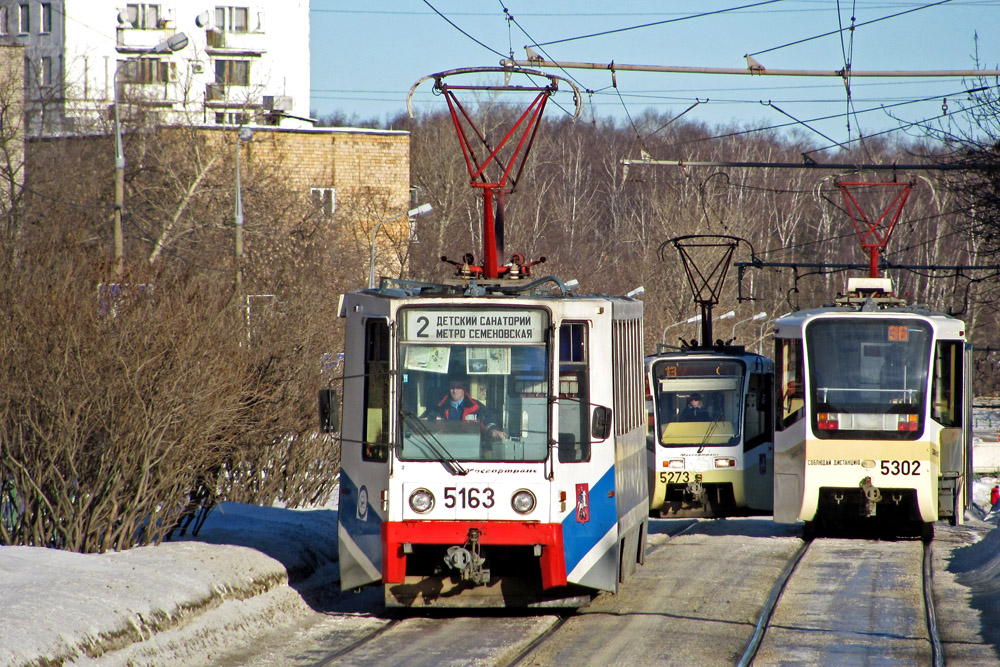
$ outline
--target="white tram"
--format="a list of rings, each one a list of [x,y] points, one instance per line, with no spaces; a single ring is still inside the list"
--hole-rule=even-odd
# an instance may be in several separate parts
[[[651,514],[682,516],[720,516],[752,511],[770,514],[773,506],[773,452],[772,401],[773,363],[763,356],[746,352],[739,346],[721,346],[650,355],[645,360],[649,422],[647,451]]]
[[[380,288],[345,294],[339,314],[347,320],[339,524],[341,588],[383,583],[387,606],[581,606],[597,591],[613,591],[642,562],[648,524],[642,381],[642,303],[628,298],[570,295],[556,278],[544,278],[521,288],[434,285],[385,280]],[[459,387],[466,403],[447,410]]]
[[[774,519],[783,523],[806,522],[807,533],[821,527],[862,526],[878,518],[888,521],[891,528],[904,532],[917,527],[925,538],[933,534],[933,522],[944,517],[959,525],[971,496],[971,392],[970,351],[963,322],[950,316],[904,305],[893,296],[889,279],[850,279],[848,296],[840,306],[792,313],[774,323],[776,384]]]

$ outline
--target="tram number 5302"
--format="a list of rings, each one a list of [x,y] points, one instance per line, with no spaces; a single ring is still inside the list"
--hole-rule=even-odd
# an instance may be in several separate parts
[[[444,506],[447,508],[454,508],[458,506],[462,509],[475,509],[481,507],[488,509],[495,505],[494,490],[490,488],[480,489],[473,487],[464,488],[450,487],[446,487],[444,491]]]
[[[880,463],[880,472],[884,475],[918,475],[920,468],[920,460],[882,460]]]

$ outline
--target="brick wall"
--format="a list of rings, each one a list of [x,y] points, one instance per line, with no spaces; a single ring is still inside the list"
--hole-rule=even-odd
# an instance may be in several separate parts
[[[263,127],[254,127],[252,140],[246,146],[242,157],[260,163],[277,163],[287,170],[288,181],[295,186],[307,189],[320,187],[337,189],[338,202],[345,202],[360,193],[376,191],[384,197],[387,212],[394,213],[409,209],[409,164],[410,136],[408,132],[333,128],[327,129],[303,130]],[[236,129],[207,126],[202,131],[218,135],[220,140],[230,145]]]

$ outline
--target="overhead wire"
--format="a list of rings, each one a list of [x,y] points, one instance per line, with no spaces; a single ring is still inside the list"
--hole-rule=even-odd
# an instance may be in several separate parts
[[[422,0],[422,2],[454,28],[466,37],[486,49],[502,58],[503,58],[507,55],[487,45],[470,34],[461,28],[436,8],[427,0]]]
[[[762,0],[764,1],[741,6],[706,12],[632,26],[604,31],[546,42],[530,44],[532,46],[548,46],[573,41],[646,28],[715,15],[772,4],[784,0]]]
[[[797,125],[797,121],[790,123],[782,123],[760,127],[734,131],[712,136],[676,142],[675,146],[727,138],[787,128]],[[898,107],[939,99],[939,94],[925,98],[905,101],[889,105],[883,105],[860,110],[859,114],[881,111]],[[927,122],[927,118],[909,123],[904,127],[891,128],[871,135],[868,138],[903,130]],[[838,113],[824,116],[810,118],[807,122],[816,122],[834,119],[842,115]],[[806,152],[807,155],[832,148],[840,147],[841,143],[818,148]],[[984,105],[980,104],[969,108],[976,108]]]
[[[853,30],[857,28],[874,24],[886,20],[894,18],[930,8],[953,2],[953,0],[940,0],[937,2],[928,4],[861,23],[853,24],[850,29]],[[751,53],[747,55],[754,56],[775,51],[781,49],[837,34],[844,30],[836,30],[797,40]]]
[[[510,38],[510,25],[512,24],[518,28],[527,39],[533,40],[530,34],[517,21],[515,17],[509,12],[508,8],[504,5],[503,0],[498,0],[508,24],[509,46],[510,46],[511,60],[514,59],[513,53],[512,38]],[[572,81],[590,95],[594,92],[590,90],[568,71],[564,67],[560,69],[568,79]],[[572,115],[572,113],[563,107],[557,100],[553,100],[554,104],[568,115]],[[546,57],[551,57],[547,53],[543,51]]]

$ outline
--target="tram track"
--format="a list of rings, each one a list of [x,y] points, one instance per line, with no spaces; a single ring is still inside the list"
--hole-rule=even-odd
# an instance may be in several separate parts
[[[686,533],[701,523],[699,519],[692,519],[687,523],[679,527],[671,526],[673,530],[669,529],[663,532],[669,538],[646,548],[645,557],[648,557],[655,553],[669,543],[671,539],[678,537]]]
[[[255,662],[254,666],[288,664],[332,665],[353,664],[418,667],[446,664],[520,665],[607,664],[626,659],[636,664],[658,664],[767,665],[790,661],[806,664],[860,663],[878,655],[882,664],[944,664],[943,641],[954,650],[954,635],[938,638],[938,620],[946,632],[955,612],[938,589],[935,611],[934,571],[950,544],[935,549],[917,540],[894,541],[827,538],[804,542],[796,531],[770,531],[763,522],[735,522],[691,519],[656,525],[654,536],[661,541],[647,550],[647,564],[614,595],[602,594],[576,612],[537,610],[519,613],[501,610],[458,611],[418,610],[371,617],[364,632],[349,632],[334,618],[312,645],[290,648],[285,661]]]
[[[791,557],[773,587],[762,610],[754,631],[743,654],[738,662],[738,667],[746,667],[751,664],[756,654],[778,601],[788,581],[804,556],[813,540],[805,540],[802,545]]]
[[[535,638],[513,656],[510,660],[499,663],[499,667],[513,667],[520,664],[534,652],[539,646],[552,637],[570,620],[571,616],[568,614],[563,616],[554,624]]]
[[[876,650],[891,664],[897,659],[904,664],[914,659],[929,660],[936,667],[945,664],[934,605],[933,555],[931,542],[922,542],[919,557],[914,551],[914,542],[890,542],[855,540],[816,539],[804,541],[776,580],[756,624],[754,632],[737,664],[742,667],[754,664],[771,664],[775,657],[795,650],[794,660],[831,664]],[[861,598],[856,595],[857,582],[874,583]],[[761,655],[766,640],[770,643],[767,655]]]
[[[362,648],[366,645],[374,641],[394,627],[400,624],[402,619],[395,618],[390,620],[385,624],[371,632],[359,638],[347,646],[340,649],[324,658],[320,661],[316,663],[316,667],[326,667],[335,663],[339,660]]]
[[[943,651],[939,633],[934,601],[933,561],[932,542],[925,542],[922,563],[922,572],[923,594],[928,634],[930,639],[933,667],[943,667],[944,663]]]

